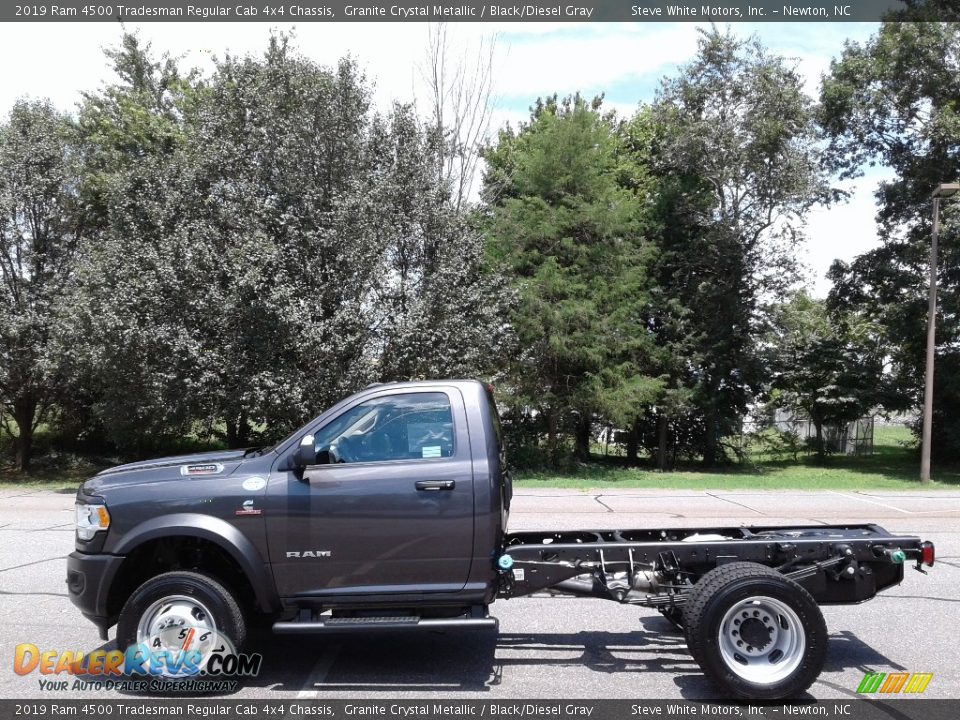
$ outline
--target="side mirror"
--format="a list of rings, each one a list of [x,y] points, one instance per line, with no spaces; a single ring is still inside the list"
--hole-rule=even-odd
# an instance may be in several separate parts
[[[302,468],[317,464],[317,455],[315,445],[315,437],[311,433],[302,438],[294,457],[294,463],[296,467]]]

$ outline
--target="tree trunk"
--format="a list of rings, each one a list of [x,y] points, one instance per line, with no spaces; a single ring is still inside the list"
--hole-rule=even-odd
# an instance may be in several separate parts
[[[556,468],[559,463],[557,443],[558,425],[557,411],[552,407],[547,410],[548,432],[548,460],[551,466]]]
[[[712,467],[716,465],[717,459],[717,435],[718,421],[716,409],[710,409],[705,418],[705,430],[703,464],[707,467]]]
[[[250,444],[250,427],[247,414],[245,412],[240,415],[238,426],[238,447],[248,447]]]
[[[18,470],[23,473],[29,473],[34,436],[34,422],[37,404],[33,398],[28,397],[17,400],[14,404],[14,421],[18,429],[18,435],[15,446],[15,463]]]
[[[816,450],[817,462],[821,464],[825,461],[825,448],[823,434],[823,425],[821,421],[814,419],[814,423],[816,432]]]
[[[227,443],[230,448],[243,448],[249,445],[250,430],[246,414],[242,413],[239,417],[233,420],[228,420],[226,424],[227,438]]]
[[[590,416],[583,412],[577,422],[575,437],[575,455],[580,462],[589,462],[590,458],[590,433],[592,425]]]
[[[667,417],[661,413],[657,419],[658,446],[657,457],[657,469],[664,472],[667,468],[667,452],[668,430],[668,424]]]
[[[627,464],[633,466],[638,465],[639,428],[639,421],[635,421],[628,432],[626,452],[627,452]]]

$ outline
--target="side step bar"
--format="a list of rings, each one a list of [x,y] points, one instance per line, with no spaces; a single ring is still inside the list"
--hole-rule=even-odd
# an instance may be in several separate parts
[[[272,629],[276,634],[325,633],[336,633],[356,631],[398,630],[423,630],[457,628],[498,628],[498,620],[494,617],[470,617],[464,616],[448,618],[422,618],[414,616],[399,616],[397,617],[385,617],[327,618],[323,620],[289,621],[280,621],[273,624]]]

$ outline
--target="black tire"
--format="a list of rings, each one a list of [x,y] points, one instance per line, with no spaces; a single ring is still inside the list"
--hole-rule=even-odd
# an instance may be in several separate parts
[[[805,589],[771,568],[751,562],[737,562],[722,565],[708,572],[693,588],[684,610],[683,622],[689,650],[707,677],[723,690],[737,698],[767,700],[796,697],[808,689],[820,674],[825,660],[828,637],[825,622],[816,601]]]
[[[125,651],[128,647],[137,643],[138,627],[142,616],[154,603],[167,597],[181,596],[195,599],[208,609],[218,632],[229,640],[235,652],[240,652],[246,639],[246,622],[242,611],[232,592],[215,579],[199,573],[184,571],[175,571],[159,575],[145,582],[128,598],[119,616],[117,628],[117,643],[120,650]]]

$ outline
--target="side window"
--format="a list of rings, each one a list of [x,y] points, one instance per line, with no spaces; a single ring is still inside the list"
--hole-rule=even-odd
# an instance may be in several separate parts
[[[430,459],[452,457],[454,450],[454,437],[451,407],[447,394],[438,392],[427,392],[386,396],[369,400],[348,410],[315,433],[318,463],[342,463],[375,462],[408,459]]]

